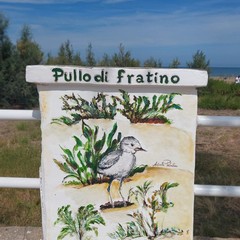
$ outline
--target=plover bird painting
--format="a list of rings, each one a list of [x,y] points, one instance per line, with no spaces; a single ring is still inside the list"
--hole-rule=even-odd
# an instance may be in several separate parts
[[[126,206],[126,203],[121,191],[123,180],[129,176],[133,168],[135,167],[136,163],[136,158],[135,153],[138,151],[147,151],[142,148],[142,147],[138,140],[132,136],[127,136],[129,137],[124,137],[120,143],[120,148],[117,150],[113,151],[109,153],[100,160],[98,167],[98,173],[108,177],[110,178],[109,184],[107,190],[109,194],[110,200],[112,207],[114,207],[114,203],[112,199],[111,192],[111,185],[114,180],[118,180],[120,182],[119,187],[119,193],[123,201],[124,206]]]

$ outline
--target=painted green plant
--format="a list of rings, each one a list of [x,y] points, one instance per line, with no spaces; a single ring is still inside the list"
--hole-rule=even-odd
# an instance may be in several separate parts
[[[169,208],[174,206],[174,202],[167,202],[167,193],[169,189],[176,187],[180,184],[174,183],[165,182],[156,190],[149,194],[149,190],[153,187],[152,186],[150,181],[146,181],[142,186],[137,186],[134,188],[130,189],[129,198],[133,198],[140,204],[140,208],[131,214],[127,214],[135,220],[126,223],[126,227],[119,223],[117,229],[114,233],[110,233],[109,236],[113,239],[122,240],[131,238],[132,239],[141,237],[145,237],[147,239],[153,240],[161,236],[162,237],[172,235],[181,235],[183,231],[179,229],[174,227],[162,229],[157,221],[157,215],[160,211],[166,213]]]
[[[93,97],[91,101],[88,101],[80,96],[81,95],[76,96],[73,92],[72,95],[66,95],[60,98],[63,102],[63,105],[62,110],[67,111],[65,112],[70,112],[70,117],[68,116],[62,116],[58,118],[53,119],[53,123],[72,125],[77,123],[84,119],[113,119],[116,114],[116,106],[117,104],[115,99],[113,97],[111,102],[107,102],[107,95],[106,95],[102,93],[98,93],[96,97]]]
[[[62,181],[66,184],[74,184],[89,185],[97,183],[104,182],[108,181],[108,178],[104,177],[97,172],[98,165],[100,160],[106,155],[110,152],[116,150],[119,146],[122,136],[120,132],[117,133],[117,123],[115,123],[109,133],[102,133],[100,137],[98,126],[91,127],[82,120],[82,135],[79,137],[74,135],[73,137],[75,144],[72,149],[66,148],[61,147],[63,154],[62,156],[64,160],[64,162],[54,159],[54,161],[58,166],[61,170],[67,174]],[[146,165],[142,165],[140,166],[136,166],[132,171],[130,175],[131,176],[138,172],[142,172],[146,169]]]
[[[65,95],[60,99],[63,101],[63,105],[62,110],[69,112],[70,116],[62,116],[58,118],[54,118],[51,123],[65,124],[70,126],[74,124],[78,123],[82,120],[87,119],[114,119],[115,115],[119,112],[130,120],[131,123],[145,122],[148,123],[166,123],[170,124],[172,121],[165,116],[166,113],[171,110],[182,110],[181,105],[173,102],[175,95],[181,95],[177,93],[163,94],[158,96],[154,95],[151,100],[146,96],[133,96],[133,100],[127,92],[123,90],[119,90],[121,93],[121,97],[113,96],[110,97],[103,93],[99,93],[89,101],[83,98],[79,95],[77,96],[73,93],[70,95]],[[121,108],[118,107],[120,103]]]
[[[121,139],[121,132],[116,133],[117,131],[117,123],[115,123],[109,133],[107,134],[104,132],[99,138],[99,127],[95,126],[92,128],[83,121],[82,124],[82,137],[74,136],[73,137],[75,144],[72,149],[65,148],[61,147],[63,154],[62,156],[65,161],[63,162],[54,159],[54,161],[59,167],[63,172],[67,173],[63,180],[66,184],[66,180],[71,180],[71,183],[86,185],[94,184],[95,183],[103,181],[97,172],[98,164],[101,158],[102,158],[111,151],[116,150]],[[116,138],[114,136],[117,134]]]
[[[72,211],[68,208],[70,208],[70,205],[60,207],[57,212],[58,217],[54,224],[60,224],[63,226],[57,238],[57,240],[61,240],[67,237],[68,236],[76,236],[76,239],[82,240],[85,239],[89,239],[87,240],[94,239],[90,236],[88,236],[88,233],[92,233],[93,232],[95,236],[98,236],[98,230],[97,225],[105,225],[105,222],[100,213],[96,210],[92,204],[88,204],[87,206],[82,206],[78,209],[77,213],[73,216]]]
[[[160,96],[154,95],[151,100],[146,96],[133,96],[133,100],[127,92],[123,90],[119,90],[121,93],[121,97],[112,97],[123,107],[118,109],[119,112],[130,120],[131,123],[145,122],[148,123],[166,123],[171,124],[169,123],[173,122],[164,115],[170,110],[176,109],[177,110],[182,110],[182,107],[180,105],[173,102],[175,96],[181,94],[175,93],[168,94],[162,95],[158,95]]]

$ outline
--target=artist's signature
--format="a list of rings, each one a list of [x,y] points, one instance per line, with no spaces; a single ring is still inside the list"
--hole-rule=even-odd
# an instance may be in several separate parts
[[[166,160],[161,161],[163,162],[154,162],[156,163],[152,166],[156,166],[169,167],[177,167],[177,165],[173,162],[171,160],[166,159]]]

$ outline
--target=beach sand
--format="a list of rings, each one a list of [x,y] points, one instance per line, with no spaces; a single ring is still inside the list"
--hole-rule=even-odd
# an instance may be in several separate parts
[[[211,76],[208,78],[216,80],[220,80],[230,83],[234,83],[236,79],[236,76]]]

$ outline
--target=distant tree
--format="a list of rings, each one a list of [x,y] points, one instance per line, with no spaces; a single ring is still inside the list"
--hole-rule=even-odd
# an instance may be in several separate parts
[[[7,34],[7,29],[9,24],[9,20],[0,12],[0,70],[1,70],[3,66],[3,62],[11,56],[12,51],[12,47],[13,47],[11,42]]]
[[[102,58],[98,63],[97,65],[100,66],[112,66],[112,62],[111,59],[108,54],[105,53]]]
[[[20,36],[20,38],[17,42],[16,46],[13,45],[6,34],[6,29],[8,25],[6,20],[3,15],[0,15],[0,31],[1,35],[0,39],[0,54],[1,58],[0,71],[0,83],[1,87],[0,96],[0,106],[3,108],[28,108],[37,106],[38,102],[38,94],[35,85],[26,82],[25,77],[26,65],[34,65],[38,64],[42,62],[43,54],[38,44],[34,41],[33,41],[31,29],[27,25],[23,26]]]
[[[169,68],[178,68],[180,65],[181,64],[178,58],[174,58],[171,63],[170,62]]]
[[[47,53],[47,55],[45,63],[46,65],[50,65],[55,64],[55,57],[52,56],[51,53]]]
[[[20,37],[17,41],[16,48],[16,52],[14,57],[14,61],[12,58],[12,63],[14,63],[16,72],[12,74],[15,79],[10,89],[14,92],[11,96],[11,105],[15,105],[24,108],[35,107],[38,103],[38,95],[36,87],[34,84],[27,83],[25,78],[26,66],[29,65],[37,65],[42,63],[43,59],[43,53],[39,44],[33,40],[33,36],[31,28],[27,25],[24,25],[21,30]]]
[[[161,68],[162,66],[162,64],[160,60],[157,60],[152,57],[148,58],[150,59],[145,60],[143,65],[144,67],[153,68]]]
[[[83,63],[80,56],[80,52],[76,52],[75,54],[74,52],[72,65],[76,65],[80,66],[84,64]]]
[[[41,48],[33,39],[32,32],[29,26],[28,25],[24,25],[22,29],[20,38],[17,42],[17,49],[22,62],[23,60],[24,62],[23,66],[24,65],[36,65],[41,63],[43,59],[43,51],[42,53]]]
[[[0,41],[2,42],[4,38],[8,38],[6,34],[6,30],[9,24],[9,20],[6,18],[4,14],[0,12]]]
[[[2,108],[6,108],[10,107],[11,103],[9,101],[10,87],[9,87],[14,79],[12,76],[12,72],[15,71],[15,67],[16,67],[12,61],[15,58],[13,58],[15,50],[14,46],[11,42],[7,34],[7,29],[9,24],[9,20],[1,13],[0,14],[0,84],[1,88],[0,95],[0,107]]]
[[[93,52],[93,48],[91,43],[90,43],[87,48],[86,55],[86,65],[89,66],[95,66],[96,64],[95,56]]]
[[[138,67],[140,66],[140,62],[137,60],[131,57],[131,55],[130,51],[125,51],[125,46],[124,48],[123,44],[120,44],[119,48],[119,52],[114,54],[111,61],[113,63],[110,65],[118,67]]]
[[[58,62],[62,64],[71,64],[73,59],[73,55],[74,53],[73,48],[69,40],[68,39],[65,43],[61,44],[61,45],[58,52]]]
[[[206,56],[203,51],[198,50],[192,57],[192,62],[187,62],[187,66],[190,68],[206,70],[206,71],[210,72],[210,61],[208,60],[206,60]]]
[[[68,39],[67,41],[61,44],[59,48],[58,53],[56,57],[53,57],[50,53],[48,54],[46,64],[49,65],[53,64],[66,65],[83,65],[83,63],[81,59],[79,51],[75,53],[75,52],[72,45]]]

